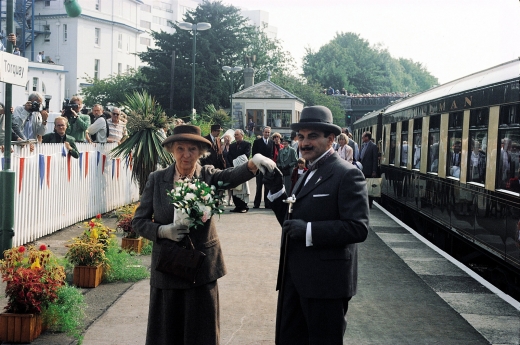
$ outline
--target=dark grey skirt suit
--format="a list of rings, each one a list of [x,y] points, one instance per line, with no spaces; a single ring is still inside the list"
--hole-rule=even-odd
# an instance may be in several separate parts
[[[157,234],[159,225],[173,223],[174,207],[165,192],[173,189],[175,163],[166,169],[154,172],[150,175],[144,190],[132,224],[137,233],[153,242],[151,269],[151,291],[146,345],[173,344],[219,344],[219,312],[217,279],[226,274],[222,251],[213,218],[190,232],[190,236],[196,249],[205,253],[206,257],[193,284],[179,279],[171,275],[159,272],[154,269],[160,252],[161,246],[168,239],[158,239]],[[255,176],[247,169],[247,164],[221,171],[211,166],[201,167],[198,163],[194,176],[211,185],[217,185],[219,180],[230,184],[225,188],[231,188],[247,181]]]

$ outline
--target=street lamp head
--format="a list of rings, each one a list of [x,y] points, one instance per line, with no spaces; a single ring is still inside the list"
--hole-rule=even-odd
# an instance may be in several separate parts
[[[221,68],[225,71],[229,71],[228,72],[232,70],[232,68],[228,66],[224,66]]]
[[[231,68],[232,73],[233,72],[237,72],[242,70],[243,68],[239,66]]]
[[[201,22],[197,24],[195,24],[197,32],[198,31],[203,31],[207,30],[211,28],[211,24],[206,22]]]
[[[180,29],[185,30],[190,30],[190,32],[193,28],[193,24],[185,22],[180,22],[182,23],[178,23],[177,25]]]

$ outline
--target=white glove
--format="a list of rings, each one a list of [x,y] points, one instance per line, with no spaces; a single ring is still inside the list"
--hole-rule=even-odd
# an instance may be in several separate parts
[[[172,223],[165,225],[161,225],[158,230],[158,237],[161,238],[169,239],[176,242],[180,241],[190,232],[187,226],[181,225],[176,225],[173,223]]]
[[[276,168],[276,163],[272,160],[266,157],[261,154],[255,154],[252,159],[253,164],[263,173],[261,174],[265,174],[267,169],[270,173],[271,172]]]

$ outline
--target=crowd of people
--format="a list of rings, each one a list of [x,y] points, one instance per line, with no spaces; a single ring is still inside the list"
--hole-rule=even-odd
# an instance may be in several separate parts
[[[128,137],[126,126],[126,115],[117,107],[104,108],[101,104],[94,104],[91,112],[83,111],[84,105],[81,96],[74,96],[62,107],[61,116],[54,118],[54,127],[52,133],[60,136],[46,136],[46,132],[51,132],[48,128],[49,113],[44,103],[43,96],[37,92],[33,92],[28,97],[28,101],[24,104],[11,109],[12,117],[12,126],[10,131],[5,128],[5,108],[0,102],[0,148],[3,153],[5,136],[10,134],[11,141],[30,144],[32,149],[35,142],[51,142],[64,143],[68,151],[74,156],[75,143],[120,143]]]
[[[403,98],[408,96],[409,94],[405,92],[398,92],[376,93],[350,93],[344,88],[339,89],[335,89],[331,87],[323,89],[322,93],[328,95],[343,95],[354,98],[378,97],[388,97]]]

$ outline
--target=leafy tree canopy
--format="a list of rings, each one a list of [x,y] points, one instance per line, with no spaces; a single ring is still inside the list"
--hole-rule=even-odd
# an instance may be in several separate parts
[[[103,105],[112,104],[118,106],[126,102],[128,93],[130,94],[136,91],[140,92],[143,90],[144,76],[140,73],[132,70],[128,73],[120,75],[114,75],[108,78],[102,80],[89,77],[85,80],[92,85],[83,89],[82,93],[84,104],[90,107],[97,103]]]
[[[303,100],[306,106],[320,105],[328,107],[331,111],[334,119],[334,123],[340,126],[345,126],[345,112],[336,98],[328,96],[322,92],[322,86],[317,83],[308,83],[302,79],[288,74],[278,73],[272,76],[271,81]]]
[[[197,33],[196,44],[195,107],[200,114],[207,105],[212,104],[217,107],[229,105],[230,87],[230,75],[222,70],[222,66],[244,66],[243,55],[255,55],[256,59],[253,64],[257,78],[265,78],[267,70],[282,71],[293,65],[291,56],[281,50],[279,41],[269,39],[261,29],[248,24],[247,19],[240,15],[239,9],[233,6],[224,5],[219,1],[204,1],[195,10],[187,13],[184,20],[191,23],[207,22],[211,24],[211,29]],[[177,29],[174,34],[163,32],[152,32],[156,47],[138,55],[148,66],[141,69],[148,82],[146,86],[150,93],[157,96],[157,101],[166,108],[169,106],[169,95],[171,76],[172,53],[174,49],[176,54],[174,76],[174,112],[182,117],[190,114],[192,71],[193,36],[191,31],[180,30],[176,23],[170,23]],[[235,92],[243,87],[242,73],[235,73],[233,89]]]
[[[359,34],[351,33],[339,33],[328,43],[320,48],[317,52],[307,49],[303,64],[304,76],[310,81],[319,83],[323,87],[344,88],[350,93],[369,93],[373,94],[391,92],[406,92],[411,93],[423,91],[438,83],[438,79],[431,75],[422,64],[403,58],[398,59],[392,58],[388,51],[379,45],[371,46],[368,41],[360,38]]]

